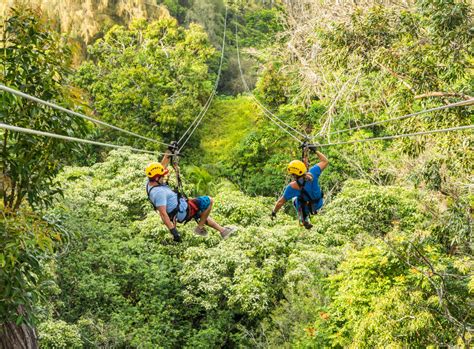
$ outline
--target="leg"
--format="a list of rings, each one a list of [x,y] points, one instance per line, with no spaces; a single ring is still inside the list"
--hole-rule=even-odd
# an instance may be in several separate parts
[[[303,208],[300,204],[297,198],[294,198],[293,201],[293,205],[296,211],[297,216],[300,224],[303,224],[304,219],[303,218]]]
[[[299,224],[304,226],[306,229],[310,229],[314,226],[310,223],[309,216],[310,218],[310,212],[309,207],[305,205],[298,201],[296,198],[293,202],[295,209],[296,209],[299,220]]]
[[[209,207],[204,210],[201,214],[199,220],[198,226],[201,230],[203,228],[205,223],[206,223],[212,208],[214,202],[212,198],[210,198],[210,203]]]
[[[206,224],[210,227],[220,232],[220,233],[224,232],[224,228],[215,221],[212,218],[208,217]]]
[[[206,224],[210,227],[218,231],[223,239],[227,239],[235,230],[235,228],[227,227],[223,227],[211,218],[209,216],[213,203],[213,199],[209,197],[206,201],[203,196],[201,200],[208,202],[209,206],[200,214],[199,221],[198,225],[195,232],[199,235],[206,236],[202,232],[204,224]],[[202,209],[206,206],[202,205]],[[207,203],[204,204],[207,205]]]

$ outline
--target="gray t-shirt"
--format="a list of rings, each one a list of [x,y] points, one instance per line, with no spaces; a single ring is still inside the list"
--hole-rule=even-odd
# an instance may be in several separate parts
[[[146,187],[147,191],[151,194],[149,196],[155,207],[166,206],[166,210],[168,214],[172,212],[177,206],[178,200],[177,194],[167,185],[162,185],[152,188],[147,181]],[[181,222],[185,220],[187,212],[187,204],[186,199],[182,198],[181,197],[179,211],[177,215],[177,220]]]

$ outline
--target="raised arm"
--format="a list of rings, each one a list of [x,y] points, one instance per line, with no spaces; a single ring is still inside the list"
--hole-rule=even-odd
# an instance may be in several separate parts
[[[165,169],[166,168],[167,168],[170,162],[171,156],[172,154],[170,150],[166,150],[166,151],[162,159],[161,163]]]
[[[329,161],[325,155],[318,151],[316,151],[316,155],[318,156],[319,160],[318,164],[317,165],[321,168],[319,169],[323,170],[328,166],[329,162]]]

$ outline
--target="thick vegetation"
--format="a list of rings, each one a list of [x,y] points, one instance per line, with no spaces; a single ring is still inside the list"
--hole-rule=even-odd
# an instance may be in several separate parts
[[[61,292],[56,294],[50,311],[62,317],[44,325],[44,346],[53,346],[50,333],[69,323],[68,335],[76,333],[76,340],[95,345],[184,347],[259,346],[343,346],[370,347],[390,344],[400,346],[457,343],[469,338],[462,323],[472,321],[468,303],[471,260],[445,252],[452,247],[441,232],[445,215],[427,193],[399,187],[379,187],[364,181],[348,181],[338,196],[315,221],[314,232],[301,231],[286,214],[275,223],[268,218],[269,199],[245,197],[228,183],[222,182],[216,188],[215,218],[224,223],[239,226],[239,234],[225,242],[215,234],[204,240],[192,234],[192,227],[185,227],[183,243],[175,245],[144,197],[142,167],[149,159],[127,153],[114,153],[104,162],[88,168],[70,168],[59,178],[67,187],[63,202],[53,210],[55,216],[62,217],[66,229],[77,237],[57,260],[57,284]],[[451,217],[467,223],[469,218],[452,212]]]
[[[472,110],[465,106],[340,134],[330,132],[470,98],[473,94],[472,5],[464,1],[416,1],[402,6],[364,1],[362,9],[339,2],[234,0],[228,1],[227,48],[217,96],[180,160],[185,192],[192,196],[210,194],[216,199],[211,216],[224,225],[235,225],[239,231],[225,241],[214,231],[205,238],[193,234],[195,222],[179,227],[183,241],[176,244],[146,198],[143,168],[157,157],[124,150],[108,152],[61,141],[1,130],[0,299],[0,348],[22,342],[47,348],[279,348],[470,347],[474,343],[472,213],[473,196],[469,192],[473,158],[471,133],[463,132],[322,148],[331,162],[320,178],[326,201],[323,211],[312,218],[313,230],[299,228],[291,204],[272,221],[270,212],[287,179],[284,170],[287,162],[302,155],[297,143],[267,118],[248,94],[234,95],[244,91],[236,58],[236,39],[240,44],[244,77],[261,103],[290,125],[324,143],[406,133],[472,124]],[[216,76],[225,7],[221,0],[159,1],[156,14],[140,1],[135,7],[126,1],[102,4],[110,16],[87,40],[87,57],[71,69],[71,44],[53,31],[43,13],[23,7],[11,10],[2,20],[1,83],[64,106],[83,104],[82,111],[102,120],[166,143],[179,137],[198,114],[212,90]],[[119,135],[3,92],[0,113],[2,122],[56,133],[157,150],[154,144]]]
[[[206,33],[198,25],[191,25],[189,29],[181,28],[175,19],[169,17],[148,23],[144,20],[133,21],[128,28],[117,26],[108,31],[104,38],[99,40],[89,49],[90,59],[79,68],[77,74],[77,83],[91,94],[95,110],[101,114],[102,118],[119,126],[154,138],[158,132],[165,139],[173,139],[183,132],[211,92],[212,84],[209,75],[207,64],[214,52],[208,41]]]

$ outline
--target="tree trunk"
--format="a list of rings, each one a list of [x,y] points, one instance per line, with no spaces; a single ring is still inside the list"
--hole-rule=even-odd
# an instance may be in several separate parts
[[[11,322],[0,325],[0,349],[37,349],[38,347],[36,334],[34,328],[33,328],[25,324],[19,326]]]

